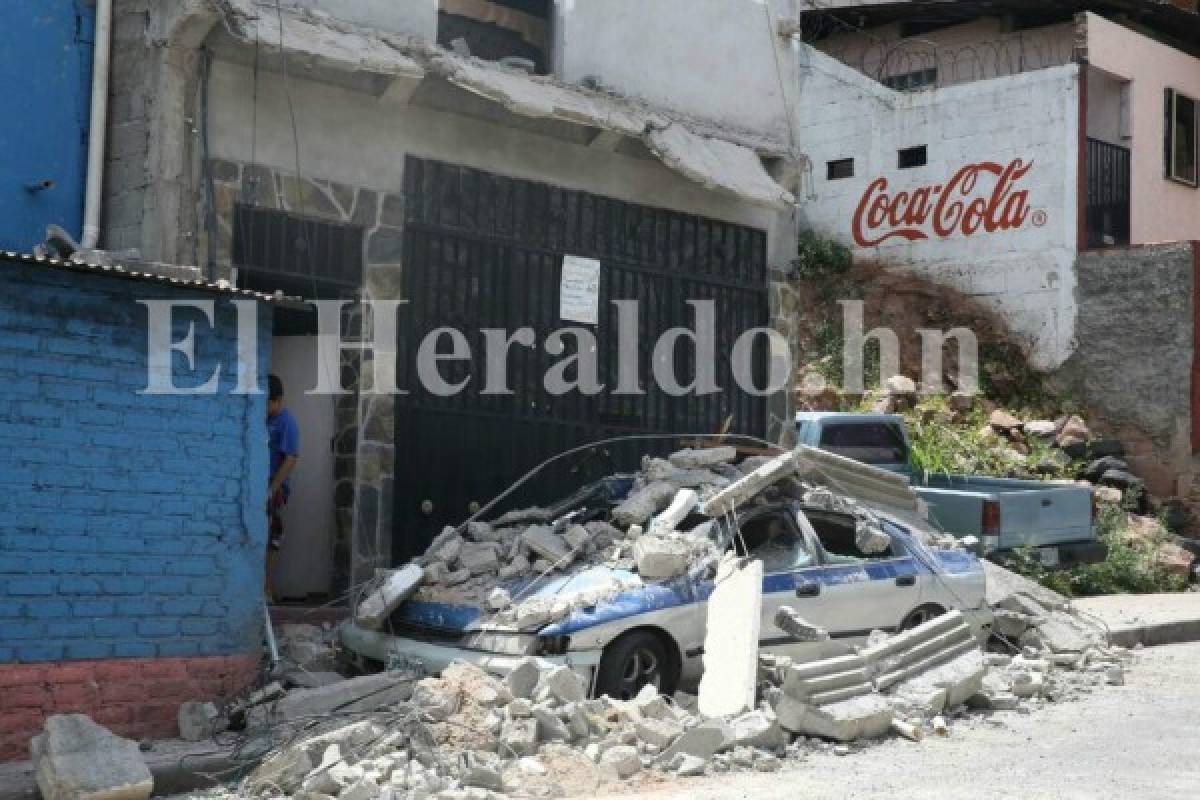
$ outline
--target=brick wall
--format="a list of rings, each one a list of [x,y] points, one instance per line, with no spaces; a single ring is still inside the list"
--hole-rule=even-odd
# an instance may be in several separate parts
[[[43,664],[51,677],[62,662],[125,659],[217,658],[258,652],[260,647],[267,463],[264,395],[235,395],[236,309],[224,298],[216,298],[216,326],[210,329],[200,313],[176,312],[175,339],[180,341],[195,321],[196,372],[189,373],[180,354],[174,358],[177,385],[203,384],[219,361],[221,392],[212,396],[169,396],[138,394],[146,385],[147,313],[136,299],[215,299],[153,284],[63,272],[0,261],[0,496],[0,686],[5,686],[17,664]],[[259,307],[259,364],[269,364],[270,310]],[[173,698],[146,685],[141,697]],[[74,700],[105,698],[85,692]]]

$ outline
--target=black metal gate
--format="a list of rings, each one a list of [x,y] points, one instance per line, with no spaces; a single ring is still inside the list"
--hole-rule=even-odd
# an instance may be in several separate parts
[[[763,435],[767,426],[765,399],[741,391],[733,380],[729,355],[739,333],[768,324],[766,236],[759,230],[411,157],[405,171],[406,214],[404,296],[410,303],[400,309],[397,385],[410,393],[397,398],[393,555],[398,562],[420,553],[443,526],[460,522],[542,460],[575,446],[622,433],[714,433],[732,416],[731,432]],[[577,324],[558,319],[561,267],[566,254],[602,261],[599,325],[589,327],[596,335],[601,394],[551,396],[542,386],[549,367],[572,354],[573,340],[567,337],[567,353],[550,356],[543,347],[548,333]],[[654,385],[650,367],[654,343],[669,328],[695,325],[690,300],[715,300],[718,394],[673,397]],[[637,467],[640,454],[653,448],[637,445],[597,450],[556,468],[514,497],[506,507],[554,500],[594,477]],[[436,397],[421,388],[416,369],[418,347],[427,333],[443,326],[461,330],[471,346],[470,360],[441,362],[440,373],[449,384],[470,378],[466,389],[452,397]],[[643,395],[614,395],[618,377],[617,299],[639,300],[638,367]],[[483,394],[485,361],[483,328],[512,332],[526,325],[536,331],[535,347],[512,346],[508,362],[509,395]],[[691,347],[676,348],[676,374],[685,386],[695,374]],[[758,336],[754,359],[755,387],[766,383],[766,345]]]

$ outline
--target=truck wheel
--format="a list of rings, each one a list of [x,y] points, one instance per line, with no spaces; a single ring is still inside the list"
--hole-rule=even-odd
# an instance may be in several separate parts
[[[661,695],[673,693],[675,680],[666,645],[659,636],[649,631],[642,630],[629,633],[612,642],[605,650],[597,671],[596,696],[608,695],[611,699],[632,700],[645,685],[654,685]]]
[[[925,605],[919,607],[909,614],[900,625],[900,631],[906,631],[918,627],[945,613],[946,610],[936,605]]]

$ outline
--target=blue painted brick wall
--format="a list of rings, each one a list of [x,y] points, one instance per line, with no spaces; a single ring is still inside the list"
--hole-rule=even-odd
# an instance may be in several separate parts
[[[0,663],[124,657],[222,655],[252,651],[260,647],[267,469],[265,395],[235,395],[236,316],[227,297],[0,261]],[[147,386],[147,312],[137,299],[208,299],[216,301],[216,325],[210,329],[199,312],[176,311],[175,340],[183,339],[188,321],[196,321],[196,370],[188,373],[181,355],[175,354],[175,383],[182,386],[202,384],[220,361],[220,392],[214,396],[157,396],[138,393]],[[269,358],[271,309],[259,306],[258,335],[262,385]]]

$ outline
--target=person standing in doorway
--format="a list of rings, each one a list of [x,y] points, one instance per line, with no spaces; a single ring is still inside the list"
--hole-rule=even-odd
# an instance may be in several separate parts
[[[291,494],[290,476],[298,460],[300,449],[300,431],[296,419],[284,405],[284,388],[281,380],[275,375],[269,375],[268,409],[267,422],[269,436],[270,466],[268,497],[268,514],[269,524],[265,590],[269,601],[273,599],[272,575],[276,556],[281,548],[284,532],[281,513]]]

